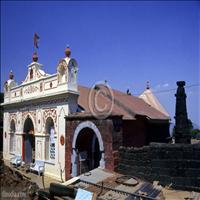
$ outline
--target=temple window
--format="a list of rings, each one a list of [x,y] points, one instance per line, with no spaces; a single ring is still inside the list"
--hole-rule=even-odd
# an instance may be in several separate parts
[[[4,91],[7,92],[8,92],[8,85],[7,80],[4,84]]]
[[[45,150],[45,160],[54,161],[55,159],[55,141],[54,137],[55,133],[54,122],[52,118],[50,117],[48,117],[46,121],[46,133]]]
[[[15,150],[15,133],[16,129],[15,128],[15,124],[14,120],[12,120],[10,126],[10,151],[12,154]]]

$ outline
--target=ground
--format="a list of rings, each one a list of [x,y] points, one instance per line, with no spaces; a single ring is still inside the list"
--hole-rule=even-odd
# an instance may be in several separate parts
[[[16,172],[4,164],[3,160],[1,158],[0,160],[0,181],[1,179],[0,185],[1,199],[37,199],[36,197],[36,193],[39,188],[37,184],[24,177],[19,173]]]
[[[31,173],[25,173],[22,171],[20,171],[15,168],[9,167],[9,163],[5,162],[2,160],[2,156],[1,155],[0,162],[0,181],[1,179],[0,185],[1,199],[4,200],[12,199],[17,200],[26,199],[34,199],[32,200],[38,199],[37,195],[37,191],[40,189],[48,189],[51,182],[59,182],[55,180],[47,177],[45,177],[39,176],[35,174]],[[186,191],[181,191],[173,190],[169,188],[163,188],[162,190],[164,198],[167,200],[187,200],[185,199],[199,200],[200,198],[200,194],[198,193]]]

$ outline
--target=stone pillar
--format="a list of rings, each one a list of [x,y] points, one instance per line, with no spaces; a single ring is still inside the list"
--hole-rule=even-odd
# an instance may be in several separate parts
[[[73,149],[73,152],[71,156],[72,164],[72,171],[71,176],[73,177],[78,176],[78,169],[77,171],[78,165],[78,157],[77,150],[75,149]]]
[[[176,105],[175,122],[175,143],[181,143],[190,144],[191,142],[191,136],[189,130],[187,113],[186,102],[186,96],[184,87],[185,85],[185,81],[178,81],[177,84],[178,88],[177,89],[177,93],[175,94],[176,98]]]

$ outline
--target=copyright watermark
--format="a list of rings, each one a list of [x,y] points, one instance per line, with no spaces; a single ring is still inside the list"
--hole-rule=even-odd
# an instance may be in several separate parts
[[[89,95],[88,104],[89,102],[89,109],[93,116],[98,119],[104,119],[108,117],[112,113],[114,104],[114,96],[113,92],[111,88],[108,84],[107,82],[100,81],[96,83],[95,83],[90,90]]]
[[[25,198],[27,197],[27,193],[26,192],[22,192],[8,191],[3,190],[2,192],[1,190],[1,196],[0,194],[1,199],[10,199],[14,198],[15,199],[20,198],[18,199]]]

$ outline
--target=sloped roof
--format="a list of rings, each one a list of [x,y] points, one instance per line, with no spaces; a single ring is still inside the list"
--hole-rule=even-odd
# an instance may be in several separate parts
[[[112,89],[112,92],[114,97],[114,101],[112,109],[110,114],[113,115],[122,115],[124,120],[125,119],[135,119],[135,115],[140,115],[145,116],[151,119],[166,120],[170,118],[161,112],[145,102],[143,99],[131,95],[127,95],[127,94],[114,89]],[[90,89],[90,88],[82,86],[79,85],[78,89],[80,95],[78,99],[78,103],[85,111],[86,114],[91,113],[91,109],[90,108],[94,109],[94,106],[89,99],[91,94],[91,90],[92,90],[92,93],[98,92],[95,89]],[[92,102],[96,101],[99,107],[103,108],[106,104],[109,110],[110,107],[112,102],[111,101],[111,94],[105,94],[99,93],[97,96],[97,101],[93,97]],[[83,113],[80,115],[84,115]]]
[[[151,89],[148,88],[138,97],[144,100],[147,104],[151,105],[151,106],[159,111],[165,115],[170,118],[169,114],[167,112],[163,106],[161,105],[159,101],[153,93]]]
[[[91,113],[91,109],[94,110],[95,110],[94,101],[95,101],[94,98],[96,98],[92,95],[91,94],[92,102],[90,102],[89,98],[91,90],[90,88],[82,86],[79,85],[78,87],[79,95],[80,93],[78,100],[78,104],[83,108],[84,108],[86,114]],[[121,115],[128,119],[134,119],[136,118],[132,115],[128,113],[123,109],[116,105],[116,103],[114,103],[113,106],[113,108],[110,114],[113,115]],[[106,104],[108,108],[108,110],[111,106],[111,100],[107,97],[101,94],[99,94],[97,98],[98,98],[97,101],[98,107],[103,108]],[[106,110],[103,111],[106,112]],[[95,93],[94,89],[93,90]],[[92,93],[94,94],[93,91]]]

